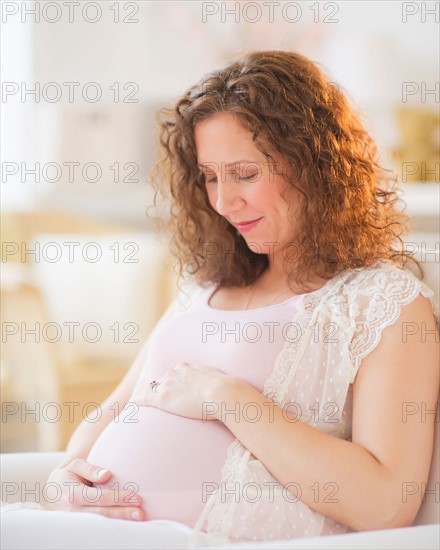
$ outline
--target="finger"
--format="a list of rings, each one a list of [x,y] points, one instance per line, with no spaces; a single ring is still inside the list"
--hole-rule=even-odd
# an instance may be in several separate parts
[[[135,521],[143,521],[145,516],[144,511],[138,507],[134,507],[130,508],[117,506],[104,507],[94,506],[84,506],[76,510],[80,512],[92,513],[96,513],[104,516],[110,518],[117,519],[121,519]]]
[[[123,506],[137,506],[141,504],[142,500],[140,496],[132,491],[123,491],[107,489],[103,489],[99,486],[95,487],[84,486],[81,491],[77,491],[75,501],[76,506],[98,506],[102,507]]]
[[[142,407],[150,406],[154,407],[158,405],[157,404],[153,403],[153,399],[151,397],[147,396],[145,397],[141,397],[137,399],[134,402],[137,406]]]
[[[106,506],[122,506],[129,507],[138,506],[142,504],[142,499],[140,495],[135,493],[135,494],[131,491],[115,491],[108,489],[102,490],[102,492],[97,505]]]
[[[155,399],[159,393],[160,389],[164,382],[160,382],[156,381],[157,383],[156,387],[153,390],[151,383],[144,389],[140,392],[139,396],[134,399],[133,403],[138,406],[147,406],[149,405],[154,406]]]
[[[134,404],[137,406],[146,406],[150,404],[152,400],[153,399],[151,390],[144,390],[136,399],[135,397]]]
[[[78,475],[83,478],[89,481],[93,482],[97,481],[102,482],[107,481],[111,476],[111,472],[100,467],[96,465],[91,464],[85,460],[81,458],[75,458],[66,468],[67,470],[74,474]]]
[[[84,507],[134,507],[142,504],[142,497],[132,491],[122,491],[107,489],[103,489],[99,486],[96,487],[84,485],[81,489],[78,489],[73,492],[73,499],[69,494],[69,500],[70,508],[74,510]]]
[[[140,407],[144,406],[146,406],[149,404],[146,401],[146,399],[140,398],[133,402],[138,406]]]

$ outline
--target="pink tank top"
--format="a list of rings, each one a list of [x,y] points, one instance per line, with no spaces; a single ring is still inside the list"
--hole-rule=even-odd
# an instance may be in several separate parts
[[[114,491],[129,489],[142,495],[145,520],[164,519],[177,521],[193,527],[211,493],[220,485],[221,469],[225,461],[227,449],[236,437],[219,421],[213,420],[206,421],[191,419],[172,414],[153,407],[141,407],[136,411],[134,405],[128,404],[103,431],[89,453],[88,461],[112,472],[113,476],[103,487],[112,487]],[[275,360],[283,345],[294,314],[302,305],[303,295],[295,296],[282,303],[254,309],[233,311],[213,309],[208,303],[216,287],[212,285],[203,290],[190,308],[174,317],[160,327],[156,327],[152,333],[147,359],[139,380],[145,383],[159,378],[181,361],[214,367],[243,380],[262,392],[266,380],[273,371]]]

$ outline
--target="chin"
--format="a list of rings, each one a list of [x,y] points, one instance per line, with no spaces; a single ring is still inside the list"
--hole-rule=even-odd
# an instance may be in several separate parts
[[[263,254],[267,255],[272,254],[278,247],[277,240],[271,240],[267,238],[261,239],[252,239],[249,235],[249,237],[245,236],[247,237],[243,237],[248,245],[249,248],[254,252],[258,254]]]

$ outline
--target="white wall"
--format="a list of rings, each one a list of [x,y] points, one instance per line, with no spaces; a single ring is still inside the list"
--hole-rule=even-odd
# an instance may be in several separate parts
[[[48,204],[77,211],[123,219],[141,225],[145,223],[145,203],[152,199],[143,177],[154,159],[157,141],[152,125],[152,117],[159,104],[170,102],[205,73],[222,65],[244,49],[292,49],[305,54],[326,67],[332,79],[340,83],[369,119],[368,125],[383,149],[396,145],[398,137],[394,117],[394,110],[402,104],[402,82],[414,82],[420,89],[424,81],[429,90],[438,79],[438,30],[434,15],[421,13],[421,5],[411,2],[387,1],[320,2],[317,13],[316,2],[280,2],[273,6],[274,21],[270,23],[267,2],[261,2],[261,19],[254,23],[245,21],[258,15],[252,2],[240,2],[237,15],[225,15],[224,10],[234,8],[235,2],[177,1],[119,2],[120,22],[114,23],[115,12],[110,9],[114,2],[99,2],[103,16],[95,23],[88,23],[77,8],[74,22],[70,23],[66,8],[58,22],[50,23],[43,17],[45,2],[27,2],[27,6],[38,5],[41,15],[39,24],[28,16],[25,23],[15,23],[20,14],[9,18],[5,26],[8,41],[16,53],[10,60],[5,76],[19,80],[35,80],[41,83],[58,82],[98,83],[103,91],[103,99],[97,103],[88,103],[76,92],[74,103],[69,103],[65,94],[60,102],[52,104],[43,101],[33,106],[9,104],[4,128],[8,131],[8,143],[3,155],[5,161],[14,158],[86,162],[94,159],[108,166],[117,156],[122,161],[140,164],[139,184],[113,185],[109,171],[98,186],[79,180],[73,185],[63,180],[55,185],[38,186],[41,195]],[[114,103],[110,86],[115,83],[137,83],[139,103],[128,104]],[[8,204],[30,204],[27,192],[32,186],[17,185],[8,195]],[[140,10],[131,17],[140,21],[132,24],[121,22],[130,15],[131,5]],[[34,143],[30,114],[34,107],[36,114],[36,135]],[[408,99],[413,103],[424,104],[424,98],[418,92]],[[438,98],[426,95],[426,103],[438,108]],[[203,17],[202,9],[213,11],[217,8],[217,13]],[[428,11],[439,3],[423,2]],[[54,17],[54,12],[47,11],[47,18]],[[402,15],[408,11],[405,23]]]

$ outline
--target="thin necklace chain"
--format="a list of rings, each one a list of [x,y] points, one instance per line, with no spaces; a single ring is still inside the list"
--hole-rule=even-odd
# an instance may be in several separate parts
[[[245,310],[248,310],[250,304],[255,292],[256,287],[256,283],[254,282],[246,305]],[[282,292],[278,294],[268,303],[263,306],[259,306],[261,307],[265,307],[272,304],[276,299],[285,293],[289,290],[290,290],[290,287],[286,287]]]

